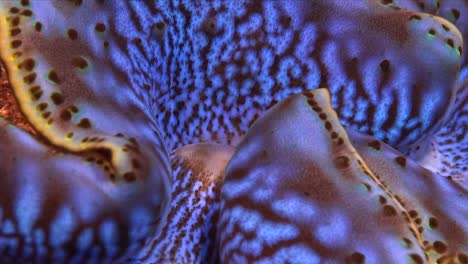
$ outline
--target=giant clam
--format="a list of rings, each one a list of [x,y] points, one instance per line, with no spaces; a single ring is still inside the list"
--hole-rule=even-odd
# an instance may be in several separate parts
[[[306,1],[102,1],[98,0],[0,1],[0,53],[15,100],[33,132],[29,132],[8,121],[0,119],[0,263],[400,263],[468,263],[467,115],[467,73],[462,35],[467,33],[466,2],[451,0],[430,6],[433,1],[324,0]]]

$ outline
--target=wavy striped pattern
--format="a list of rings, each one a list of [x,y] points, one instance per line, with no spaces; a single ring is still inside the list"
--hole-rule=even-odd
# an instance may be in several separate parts
[[[324,259],[350,263],[397,263],[468,262],[465,225],[456,221],[467,218],[466,197],[466,74],[459,75],[460,67],[467,63],[462,35],[467,33],[466,3],[457,1],[369,0],[216,1],[163,0],[145,1],[59,0],[42,1],[0,1],[0,51],[19,110],[35,132],[30,135],[0,118],[0,263],[182,263],[321,263]],[[430,204],[430,194],[441,198]],[[399,182],[397,175],[409,180]],[[427,179],[428,185],[418,183]]]

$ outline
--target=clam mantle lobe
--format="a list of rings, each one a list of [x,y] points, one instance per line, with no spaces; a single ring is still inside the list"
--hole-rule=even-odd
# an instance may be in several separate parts
[[[89,263],[297,263],[331,261],[355,263],[431,263],[437,261],[468,263],[467,137],[467,80],[466,59],[462,37],[466,29],[466,4],[455,10],[453,1],[441,2],[440,6],[414,5],[413,1],[213,1],[209,3],[194,1],[20,1],[0,1],[0,55],[20,111],[36,133],[30,134],[0,119],[0,262]]]

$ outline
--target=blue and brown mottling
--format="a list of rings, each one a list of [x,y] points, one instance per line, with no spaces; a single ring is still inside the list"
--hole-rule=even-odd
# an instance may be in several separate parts
[[[0,134],[1,173],[0,256],[2,261],[49,262],[206,263],[286,263],[318,262],[325,259],[355,263],[457,261],[463,263],[467,258],[468,248],[462,237],[468,233],[463,223],[446,228],[467,216],[466,200],[466,83],[458,71],[466,62],[462,37],[466,32],[466,4],[459,1],[372,0],[262,1],[80,1],[0,1],[0,53],[21,112],[36,133],[31,135],[2,120]],[[426,192],[410,189],[427,178]],[[439,228],[429,233],[421,222],[434,226],[435,220]],[[426,203],[431,194],[441,198],[436,202]],[[408,180],[399,183],[398,176]]]

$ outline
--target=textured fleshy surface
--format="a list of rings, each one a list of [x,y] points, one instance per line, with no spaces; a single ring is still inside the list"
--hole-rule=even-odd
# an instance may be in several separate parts
[[[454,105],[451,108],[444,124],[435,134],[435,136],[407,149],[404,153],[413,159],[417,161],[423,166],[440,175],[453,178],[466,183],[468,175],[468,135],[468,111],[467,107],[468,93],[468,74],[467,57],[466,52],[462,52],[462,69],[456,84],[456,97]],[[416,11],[421,11],[436,15],[443,17],[455,25],[461,32],[463,36],[467,36],[468,32],[468,2],[463,0],[443,0],[439,1],[403,0],[396,0],[388,1],[382,0],[381,2],[392,7],[398,7],[405,8]],[[447,26],[442,26],[442,29],[433,28],[432,31],[435,35],[452,30]],[[468,45],[467,41],[464,41],[463,50],[467,49]]]
[[[22,32],[6,40],[7,44],[16,46],[26,36],[14,53],[30,42],[41,51],[46,47],[55,47],[44,54],[32,54],[39,68],[43,59],[50,63],[51,58],[56,65],[45,64],[40,70],[47,77],[52,69],[61,82],[71,82],[66,71],[74,66],[86,72],[76,82],[82,79],[88,80],[90,86],[99,86],[99,79],[108,81],[95,96],[105,96],[116,87],[126,91],[122,97],[132,92],[150,107],[146,111],[154,115],[171,148],[202,140],[230,143],[236,142],[260,113],[289,95],[306,89],[328,87],[332,94],[332,105],[338,112],[343,123],[362,132],[374,135],[396,147],[402,147],[434,132],[453,96],[452,89],[460,61],[461,34],[447,21],[422,14],[388,8],[373,1],[355,1],[350,4],[342,1],[292,2],[285,1],[252,3],[230,2],[216,2],[211,5],[196,4],[189,1],[157,2],[153,3],[137,1],[95,3],[86,1],[77,6],[72,3],[44,2],[32,3],[31,9],[37,11],[32,18],[22,15],[23,10],[7,15],[29,20],[31,33]],[[445,25],[451,29],[432,36],[429,32],[431,28],[441,28]],[[42,89],[53,90],[48,82]],[[64,40],[46,43],[55,37]],[[58,59],[52,55],[58,53],[63,54]],[[39,82],[45,77],[38,73]],[[88,10],[96,10],[97,16]],[[50,10],[56,10],[51,17]],[[8,31],[16,29],[12,25]]]
[[[227,4],[193,6],[188,4],[161,5],[161,19],[168,37],[161,40],[165,44],[161,54],[164,60],[159,87],[153,92],[160,125],[171,140],[169,144],[190,143],[195,140],[212,140],[222,143],[236,142],[259,114],[275,103],[302,90],[328,86],[332,94],[332,103],[344,124],[382,139],[396,147],[404,148],[408,144],[433,133],[447,109],[453,94],[453,86],[460,62],[461,35],[456,28],[446,21],[426,15],[383,7],[372,1],[318,1],[311,3],[304,1],[289,2],[283,1],[266,2],[242,5],[238,2]],[[442,24],[449,26],[451,30],[429,38],[428,33],[432,27],[442,28]],[[152,14],[140,21],[142,26],[151,27],[150,21],[158,16]]]
[[[162,190],[157,189],[158,185],[156,181],[146,180],[144,187],[138,189],[126,188],[124,192],[109,183],[106,173],[99,166],[87,161],[81,157],[50,149],[45,145],[37,142],[34,137],[0,119],[0,194],[0,258],[2,263],[81,263],[88,261],[95,263],[107,263],[125,256],[126,251],[134,252],[147,236],[156,229],[154,219],[158,217]]]
[[[311,261],[331,257],[350,262],[423,262],[441,257],[428,249],[428,245],[460,262],[466,260],[465,226],[453,224],[466,216],[466,163],[467,159],[466,84],[463,73],[455,86],[462,59],[466,60],[462,39],[466,31],[466,2],[454,11],[457,1],[419,1],[415,7],[411,1],[343,0],[291,1],[112,1],[35,1],[0,1],[0,55],[7,68],[10,84],[23,116],[34,130],[33,137],[2,121],[2,154],[0,182],[4,184],[0,206],[7,216],[0,227],[0,251],[6,252],[3,260],[20,259],[89,261],[95,263],[122,261],[130,263],[177,262],[194,263],[217,262],[217,251],[214,231],[224,167],[235,146],[248,131],[247,139],[238,147],[228,175],[251,175],[265,181],[246,182],[255,188],[244,196],[264,197],[277,189],[261,191],[257,187],[277,185],[300,196],[273,196],[262,202],[276,206],[284,225],[277,225],[266,220],[246,236],[271,237],[274,248],[230,240],[226,223],[245,213],[256,219],[268,211],[225,210],[235,218],[221,220],[221,256],[223,261],[237,263],[237,252],[244,252],[250,261],[259,251],[268,252],[258,260],[282,263],[290,256]],[[407,156],[410,172],[367,164],[360,152],[363,142],[349,143],[343,126],[381,139]],[[266,127],[276,127],[279,134],[265,135],[257,127],[249,131],[251,124],[270,107],[296,93],[325,86],[331,94],[331,106],[322,91],[309,93],[320,97],[321,111],[287,104],[305,99],[303,95],[293,96],[264,117]],[[410,158],[448,179],[434,177],[427,188],[441,198],[431,209],[423,194],[412,194],[409,187],[431,173],[410,162]],[[86,206],[69,197],[81,197],[98,202],[86,219],[66,210],[86,210]],[[421,231],[419,221],[427,221],[432,216],[441,224],[454,225],[452,229],[441,228],[433,232]],[[291,244],[279,242],[295,235],[292,227],[310,230],[313,238],[301,236]],[[393,164],[395,152],[385,145],[385,154],[374,159]],[[233,183],[229,179],[224,187],[227,207],[232,202],[228,194]],[[281,177],[273,184],[262,170]],[[70,232],[45,231],[57,224]],[[400,191],[412,207],[408,208],[396,196]],[[262,147],[272,151],[269,160],[263,160]],[[307,195],[298,191],[308,186],[317,191]],[[291,117],[290,111],[318,111]],[[49,176],[55,185],[36,184]],[[186,145],[201,141],[225,145]],[[317,210],[322,217],[304,211],[302,207]],[[421,220],[411,219],[411,210],[417,210]],[[444,15],[446,20],[416,10]],[[313,179],[298,168],[313,171]],[[348,245],[339,244],[349,239],[357,241]],[[246,149],[250,137],[258,138]],[[240,222],[249,229],[254,222]],[[318,199],[320,203],[309,205],[310,199]],[[399,177],[410,177],[407,181],[398,182]],[[450,230],[460,236],[447,237]],[[405,5],[413,11],[397,8]],[[389,177],[383,183],[379,175]],[[442,207],[453,202],[459,205]],[[178,148],[172,156],[167,153]]]
[[[356,1],[351,4],[340,1],[236,3],[221,2],[205,5],[188,2],[69,2],[41,1],[23,7],[12,2],[4,2],[3,56],[11,68],[13,87],[26,84],[27,89],[15,89],[23,110],[37,129],[56,145],[76,152],[94,148],[106,148],[112,155],[110,176],[133,180],[138,174],[131,161],[140,159],[136,153],[121,153],[118,149],[129,142],[108,135],[103,142],[88,142],[89,137],[105,137],[86,128],[108,129],[116,122],[93,107],[97,98],[115,98],[117,108],[124,113],[128,103],[134,104],[156,119],[170,148],[202,140],[230,143],[236,142],[258,115],[275,103],[298,91],[322,86],[331,89],[333,107],[337,110],[344,125],[375,136],[402,150],[415,141],[431,136],[440,126],[440,122],[453,99],[453,87],[461,58],[461,34],[453,25],[439,18],[403,10],[395,10],[373,1]],[[430,35],[431,27],[450,29],[435,35]],[[83,87],[101,87],[89,93],[76,92]],[[91,102],[80,106],[83,100]],[[108,112],[118,112],[111,108]]]
[[[233,153],[235,148],[207,143],[199,143],[180,148],[172,155],[173,167],[173,173],[170,208],[165,216],[161,221],[161,226],[154,238],[150,239],[148,243],[138,256],[131,260],[135,263],[218,263],[215,241],[216,235],[216,225],[219,213],[220,195],[220,190],[223,183],[224,170]]]
[[[246,135],[238,147],[226,170],[226,177],[222,191],[223,200],[219,224],[221,263],[307,263],[321,263],[325,261],[340,263],[421,263],[432,262],[440,258],[460,262],[466,258],[468,251],[466,240],[468,229],[465,220],[468,216],[468,191],[458,183],[431,173],[413,162],[407,161],[400,153],[374,138],[356,133],[351,135],[351,142],[330,106],[328,94],[324,88],[301,95],[293,96],[273,108],[258,120]]]
[[[169,196],[171,168],[167,151],[152,119],[141,105],[141,100],[132,93],[132,88],[107,65],[113,53],[104,51],[103,40],[93,46],[92,40],[99,40],[102,36],[97,31],[81,32],[78,41],[64,24],[54,22],[67,19],[78,28],[99,18],[92,12],[81,12],[80,16],[87,15],[88,20],[74,19],[67,11],[74,4],[49,1],[35,1],[31,10],[27,2],[2,1],[0,12],[0,52],[7,69],[9,80],[22,113],[37,133],[36,137],[20,143],[13,139],[2,139],[2,179],[3,185],[1,207],[8,221],[2,223],[5,228],[12,224],[14,229],[10,236],[18,240],[16,246],[10,246],[2,240],[0,246],[6,257],[30,259],[37,257],[47,262],[51,259],[61,263],[74,257],[81,257],[82,261],[89,259],[95,262],[108,261],[124,255],[129,246],[134,247],[157,228],[154,220],[160,215],[163,205]],[[72,211],[85,210],[94,199],[101,202],[95,204],[87,219]],[[24,211],[35,210],[40,214],[14,213],[23,206],[15,204],[17,200],[31,205]],[[34,203],[24,198],[23,187],[30,188],[38,201]],[[61,231],[47,232],[56,223],[64,226],[71,235],[61,234]],[[24,217],[28,224],[24,232],[19,232],[17,227]],[[41,151],[28,153],[27,149],[33,147],[41,142]],[[47,177],[51,179],[53,186],[37,184]],[[80,249],[80,231],[87,231],[84,235],[85,245]],[[45,248],[34,242],[37,231]],[[106,254],[104,248],[98,249],[100,242],[102,247],[110,246],[113,252]],[[107,241],[94,240],[102,231]],[[64,13],[48,11],[54,10],[54,3]],[[63,190],[63,194],[54,194],[53,189]],[[76,199],[83,196],[83,204],[66,196]],[[1,234],[2,239],[10,238],[8,234]],[[105,225],[101,231],[99,226],[101,220]],[[8,132],[4,125],[1,129],[2,133]],[[86,6],[95,12],[97,7]],[[106,213],[111,209],[119,213]],[[103,16],[113,14],[102,12]]]
[[[91,22],[99,23],[97,19],[112,15],[112,10],[102,10],[98,18],[91,12],[79,12],[80,20],[73,20],[68,16],[66,7],[73,4],[51,1],[34,2],[34,12],[26,6],[15,5],[14,2],[3,2],[1,32],[1,55],[7,65],[9,78],[20,108],[35,130],[55,146],[74,152],[98,152],[105,155],[105,165],[111,181],[118,182],[132,182],[149,173],[139,166],[147,162],[136,149],[138,143],[130,139],[128,132],[119,130],[115,123],[134,133],[142,129],[137,128],[144,125],[146,130],[151,121],[139,108],[140,100],[133,95],[125,96],[132,93],[132,87],[127,80],[115,73],[116,69],[106,66],[115,54],[105,48],[103,37],[97,29],[77,31],[71,26],[81,28]],[[144,137],[153,136],[157,150],[163,149],[161,139],[158,134],[153,135],[149,130]],[[98,10],[97,3],[87,1],[89,10]],[[61,12],[51,14],[45,10],[54,10],[54,4],[59,5],[56,10]],[[65,23],[57,23],[62,18],[71,24],[67,28]],[[124,117],[131,115],[133,120]],[[119,86],[119,93],[115,93]]]
[[[429,140],[423,144],[421,144],[422,148],[418,150],[414,149],[412,152],[408,153],[411,158],[417,161],[423,166],[440,175],[457,180],[468,186],[468,95],[468,67],[465,67],[461,74],[457,83],[457,90],[455,103],[449,113],[449,118],[437,133]]]
[[[417,11],[439,16],[444,18],[455,25],[461,32],[463,36],[467,36],[468,32],[468,2],[465,0],[380,0],[380,2],[389,6],[394,7],[398,7],[405,8],[411,10]],[[465,52],[462,56],[463,56],[463,65],[466,66],[468,61],[467,60],[468,57]],[[464,41],[463,50],[467,50],[468,45],[467,41]],[[447,31],[451,29],[448,27],[443,27],[441,31]]]
[[[459,255],[468,253],[468,223],[462,219],[468,219],[468,185],[465,179],[442,177],[423,168],[413,161],[407,159],[399,152],[374,138],[354,132],[350,132],[351,143],[355,146],[357,151],[372,171],[382,179],[388,189],[392,190],[407,210],[421,232],[424,247],[433,260],[450,262],[454,263],[463,261],[458,259]]]

